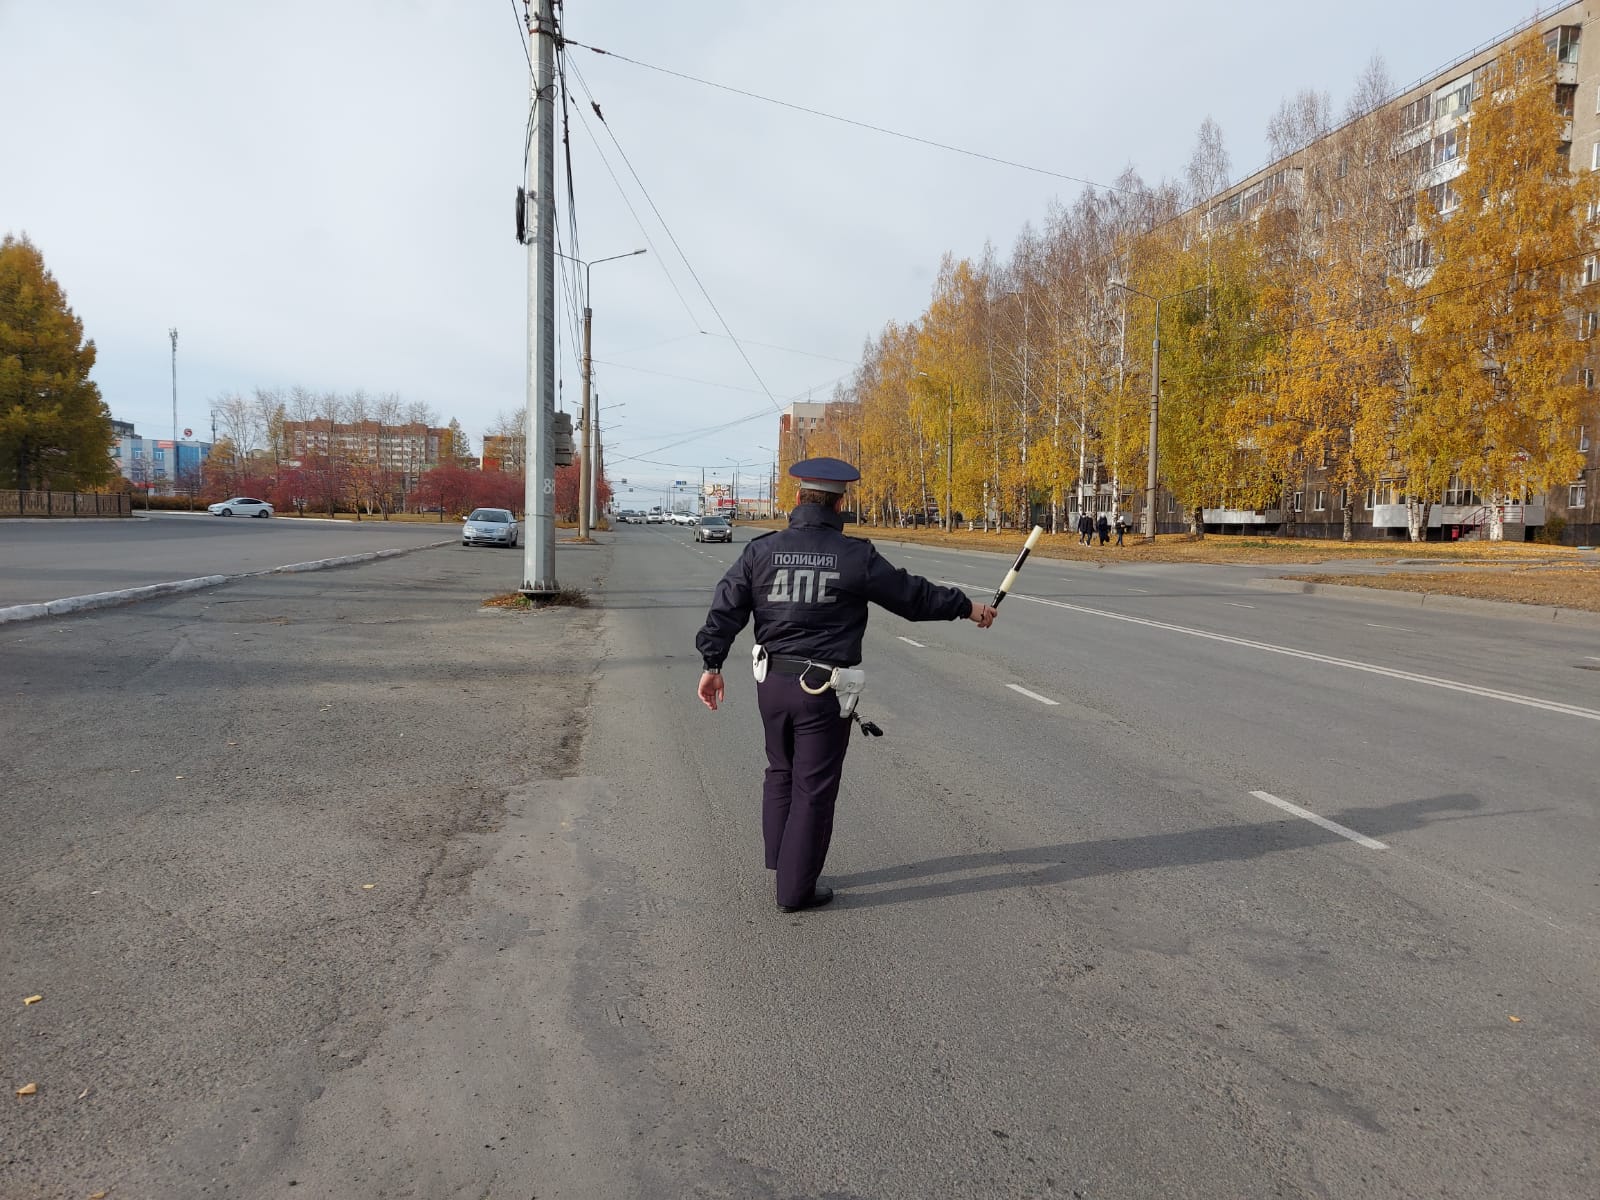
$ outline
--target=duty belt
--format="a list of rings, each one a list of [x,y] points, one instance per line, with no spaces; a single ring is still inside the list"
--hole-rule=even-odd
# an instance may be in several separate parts
[[[827,675],[834,669],[832,665],[803,658],[785,655],[774,654],[767,656],[768,671],[784,675],[801,676],[813,669]]]

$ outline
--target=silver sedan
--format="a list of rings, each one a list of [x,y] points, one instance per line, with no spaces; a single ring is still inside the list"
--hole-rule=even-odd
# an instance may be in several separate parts
[[[480,508],[473,511],[463,520],[462,541],[464,546],[483,544],[517,547],[521,528],[510,510],[491,508]]]

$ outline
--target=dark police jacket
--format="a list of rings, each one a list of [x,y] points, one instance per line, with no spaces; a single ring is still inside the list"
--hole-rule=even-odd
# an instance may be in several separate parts
[[[970,615],[974,603],[958,588],[941,586],[890,565],[868,540],[845,535],[840,515],[821,505],[800,505],[790,515],[788,529],[753,539],[718,585],[705,623],[695,641],[707,670],[720,670],[734,640],[754,613],[756,640],[771,653],[811,659],[832,666],[854,666],[859,663],[870,601],[906,619],[917,621],[962,619]]]

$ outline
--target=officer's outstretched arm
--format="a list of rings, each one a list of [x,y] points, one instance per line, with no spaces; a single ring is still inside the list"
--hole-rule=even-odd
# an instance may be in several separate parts
[[[872,547],[869,556],[867,576],[867,599],[906,619],[914,621],[955,620],[967,617],[972,610],[972,602],[961,589],[944,586],[891,565]]]

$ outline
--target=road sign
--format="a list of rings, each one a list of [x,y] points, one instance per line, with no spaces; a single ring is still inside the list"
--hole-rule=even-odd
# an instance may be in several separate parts
[[[189,438],[193,436],[193,431],[189,428],[185,428],[183,431],[184,438]]]

